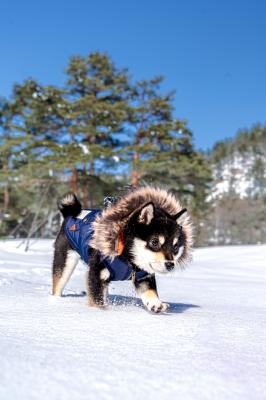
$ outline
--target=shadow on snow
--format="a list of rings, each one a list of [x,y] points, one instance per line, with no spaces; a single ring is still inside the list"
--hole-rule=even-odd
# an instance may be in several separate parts
[[[139,298],[132,297],[119,295],[109,295],[108,297],[108,301],[109,305],[117,305],[130,306],[134,306],[144,308],[144,306],[142,302]],[[176,303],[168,302],[168,303],[170,307],[167,313],[182,313],[191,308],[200,308],[200,306],[192,304]]]
[[[119,295],[109,295],[108,298],[108,304],[114,306],[132,306],[144,308],[144,306],[142,302],[139,298],[127,296]],[[200,306],[192,304],[179,303],[175,303],[169,302],[168,303],[170,307],[168,311],[167,310],[167,314],[176,313],[182,313],[191,308],[200,308]],[[64,294],[61,296],[66,298],[68,297],[77,298],[84,297],[87,295],[85,291],[83,291],[79,293],[70,293]]]

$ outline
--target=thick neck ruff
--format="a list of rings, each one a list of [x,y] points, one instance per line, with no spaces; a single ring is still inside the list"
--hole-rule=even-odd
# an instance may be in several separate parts
[[[93,223],[93,228],[94,232],[90,242],[90,246],[100,251],[104,257],[107,257],[113,259],[120,254],[123,247],[123,233],[127,224],[131,217],[147,203],[152,202],[155,206],[160,208],[170,215],[175,216],[182,208],[180,202],[171,194],[164,190],[148,186],[146,186],[130,192],[124,196],[115,204],[103,211],[102,214],[98,215]],[[183,253],[179,260],[180,265],[186,263],[190,258],[190,252],[193,240],[192,225],[188,216],[182,223],[183,231],[185,235],[185,243]]]

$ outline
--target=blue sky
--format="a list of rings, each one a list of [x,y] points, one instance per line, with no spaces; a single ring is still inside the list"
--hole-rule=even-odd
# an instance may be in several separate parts
[[[164,91],[176,89],[175,116],[187,119],[194,135],[194,141],[197,148],[208,149],[218,140],[233,136],[239,128],[251,126],[255,122],[266,122],[266,2],[257,0],[190,1],[168,0],[100,0],[96,1],[84,0],[72,0],[18,1],[10,0],[1,3],[0,28],[0,95],[9,96],[14,82],[20,82],[29,77],[34,77],[44,84],[62,84],[65,78],[63,71],[70,56],[76,54],[85,55],[94,50],[107,51],[119,67],[128,67],[133,77],[137,79],[147,78],[161,74],[165,76]]]

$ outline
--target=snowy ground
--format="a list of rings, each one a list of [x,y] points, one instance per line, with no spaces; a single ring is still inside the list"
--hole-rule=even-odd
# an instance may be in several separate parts
[[[171,304],[170,314],[152,315],[143,310],[129,282],[111,283],[110,307],[105,311],[87,308],[84,293],[84,265],[79,265],[68,285],[64,297],[57,299],[50,297],[50,267],[52,251],[52,241],[37,241],[27,254],[18,246],[18,241],[0,242],[0,396],[1,400],[16,400],[47,399],[51,400],[110,399],[160,399],[203,400],[266,399],[266,246],[246,246],[201,249],[194,251],[194,261],[190,267],[167,277],[158,277],[160,297]]]

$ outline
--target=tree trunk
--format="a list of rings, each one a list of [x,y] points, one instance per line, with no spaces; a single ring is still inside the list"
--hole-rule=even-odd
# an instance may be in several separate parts
[[[6,185],[4,190],[4,194],[3,209],[3,213],[6,213],[8,209],[9,205],[9,202],[10,198],[8,186]]]
[[[135,152],[133,156],[133,166],[131,178],[131,184],[133,188],[136,188],[139,184],[139,174],[137,170],[137,166],[136,165],[139,159],[139,156],[137,152]]]
[[[138,165],[137,166],[139,159],[139,154],[136,150],[133,155],[132,166],[131,184],[133,188],[134,188],[138,187],[139,183],[140,177],[139,173],[137,169]],[[142,112],[141,121],[141,123],[136,135],[135,144],[135,145],[139,146],[140,145],[142,133],[144,129],[144,125],[145,117],[144,112]],[[144,92],[142,95],[142,103],[144,103]]]
[[[76,195],[78,191],[78,172],[76,167],[75,166],[72,170],[71,181],[71,191],[75,193]]]
[[[3,205],[2,212],[4,218],[4,214],[7,212],[9,205],[10,197],[8,185],[8,169],[7,165],[4,165],[3,168],[4,172],[6,176],[6,182],[4,188]]]
[[[90,207],[93,207],[93,195],[94,185],[95,167],[94,160],[92,160],[90,164],[90,171],[91,182],[90,187],[88,184],[87,188],[89,199],[90,199],[89,204]]]
[[[83,170],[84,175],[83,178],[82,190],[83,192],[83,200],[82,198],[84,208],[89,208],[92,206],[91,202],[90,193],[88,185],[88,177],[86,169],[86,165],[85,163]]]
[[[3,222],[5,217],[5,213],[7,212],[9,206],[9,202],[10,198],[8,186],[6,185],[4,189],[3,204],[2,210],[0,207],[0,226]]]

